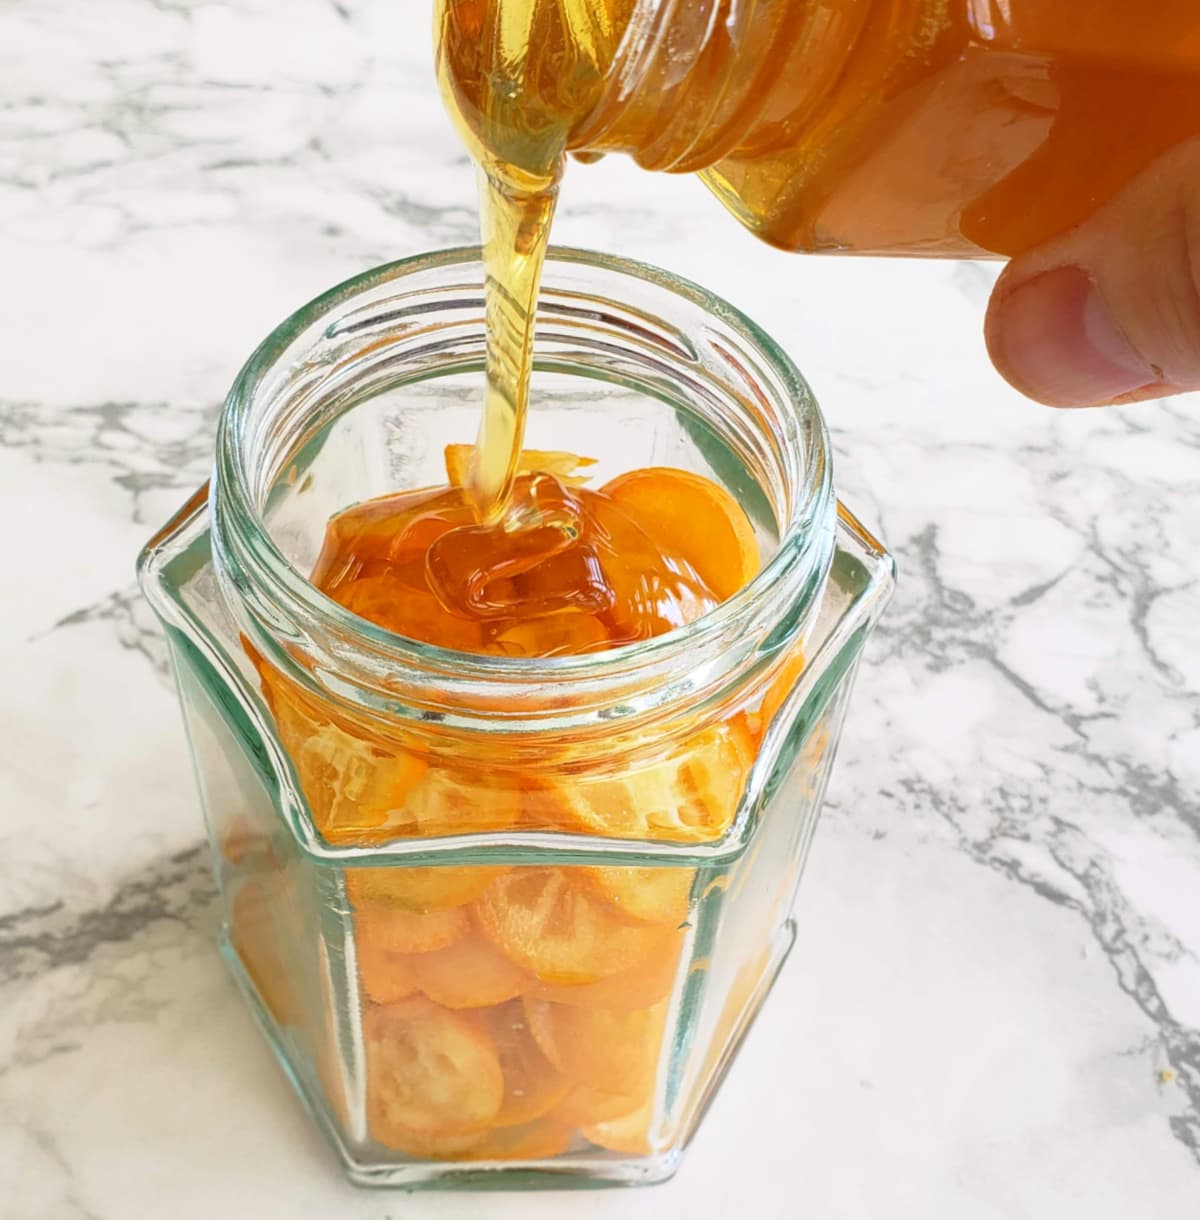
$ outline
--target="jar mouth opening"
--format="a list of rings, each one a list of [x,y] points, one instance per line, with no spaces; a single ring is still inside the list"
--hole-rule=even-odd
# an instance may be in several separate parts
[[[673,306],[683,306],[726,341],[723,353],[743,370],[772,416],[786,483],[785,511],[777,519],[778,548],[746,586],[694,622],[656,637],[584,655],[526,658],[459,652],[398,635],[354,614],[315,587],[273,539],[265,515],[266,492],[285,455],[266,442],[272,397],[303,359],[305,344],[335,335],[352,335],[361,306],[400,327],[407,318],[469,305],[450,291],[433,303],[401,299],[408,287],[463,288],[462,271],[476,271],[471,290],[484,290],[480,248],[461,247],[396,261],[349,279],[306,304],[274,330],[245,364],[230,390],[219,425],[210,506],[218,574],[229,586],[236,614],[254,645],[293,675],[341,698],[392,714],[436,708],[435,687],[454,692],[449,719],[470,720],[463,708],[477,702],[491,719],[498,714],[487,695],[519,694],[513,715],[523,716],[565,683],[595,696],[579,700],[592,713],[635,687],[658,688],[658,705],[670,699],[685,678],[690,689],[717,680],[748,646],[771,636],[776,649],[794,638],[795,631],[778,631],[782,620],[819,600],[832,558],[835,517],[827,433],[819,409],[802,375],[769,335],[732,305],[688,280],[640,262],[571,248],[551,247],[546,263],[535,350],[546,318],[574,312],[586,322],[603,305],[616,306],[652,331]],[[667,325],[674,338],[698,356],[687,326]],[[592,276],[604,279],[599,289],[620,285],[620,294],[589,295]],[[417,370],[410,382],[443,375],[431,368]],[[343,369],[326,361],[318,376],[334,377]]]

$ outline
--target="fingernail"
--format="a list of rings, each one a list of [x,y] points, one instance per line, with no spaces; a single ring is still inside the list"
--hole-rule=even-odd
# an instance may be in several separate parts
[[[1041,402],[1058,406],[1088,406],[1105,404],[1159,381],[1153,370],[1141,360],[1115,324],[1091,277],[1079,267],[1065,267],[1042,273],[997,299],[988,322],[988,344],[998,369],[1019,391]]]

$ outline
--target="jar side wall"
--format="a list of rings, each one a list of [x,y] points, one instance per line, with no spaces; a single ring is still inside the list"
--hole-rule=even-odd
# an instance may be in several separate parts
[[[210,515],[195,496],[139,556],[139,583],[166,633],[177,676],[186,673],[188,687],[202,693],[204,702],[218,708],[239,754],[269,798],[279,824],[297,841],[304,840],[304,828],[311,820],[288,755],[280,743],[276,727],[261,697],[256,676],[217,574],[211,544]],[[184,685],[177,681],[182,700]]]
[[[173,663],[203,806],[220,899],[222,945],[227,960],[281,1062],[309,1102],[344,1131],[353,1130],[352,1079],[345,1071],[344,1029],[346,1008],[355,1002],[337,968],[342,949],[337,888],[333,873],[306,858],[279,814],[276,791],[265,781],[262,768],[221,690],[215,691],[198,653],[172,642]]]
[[[688,1133],[695,1127],[795,940],[794,911],[796,896],[816,828],[854,678],[853,667],[844,674],[821,715],[810,723],[793,723],[764,799],[760,824],[749,852],[709,882],[709,899],[701,909],[697,932],[697,954],[705,969],[692,971],[691,1022],[681,1027],[674,1085],[678,1127]]]

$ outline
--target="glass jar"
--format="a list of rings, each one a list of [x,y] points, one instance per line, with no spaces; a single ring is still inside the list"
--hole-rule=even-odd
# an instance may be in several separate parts
[[[1195,0],[1157,0],[1147,7],[1124,0],[746,0],[571,0],[439,0],[442,84],[465,134],[517,168],[538,173],[565,148],[587,156],[626,151],[647,169],[699,173],[735,216],[766,241],[791,250],[964,256],[1015,255],[1082,220],[1160,154],[1200,132],[1200,9]]]
[[[893,585],[890,557],[833,498],[826,431],[809,390],[783,353],[741,314],[691,284],[629,262],[564,250],[552,253],[539,306],[531,444],[591,456],[598,481],[649,463],[700,471],[735,493],[755,526],[766,560],[757,579],[705,617],[666,636],[597,654],[537,660],[455,653],[391,635],[326,598],[306,580],[331,515],[370,496],[442,482],[442,446],[470,439],[476,422],[486,344],[482,266],[470,249],[394,263],[334,289],[287,320],[254,354],[231,390],[219,429],[214,477],[145,548],[141,581],[167,632],[219,882],[223,950],[280,1061],[357,1183],[406,1185],[653,1182],[668,1177],[793,941],[791,911],[859,655]]]

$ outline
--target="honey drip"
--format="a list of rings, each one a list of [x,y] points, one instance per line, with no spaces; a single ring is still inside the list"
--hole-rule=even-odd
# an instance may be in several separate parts
[[[482,0],[439,0],[436,17],[438,70],[441,87],[481,175],[481,221],[486,281],[488,339],[486,400],[468,486],[469,497],[482,523],[499,523],[508,507],[524,435],[531,371],[536,303],[572,122],[596,103],[632,8],[632,0],[523,0],[493,4]]]

